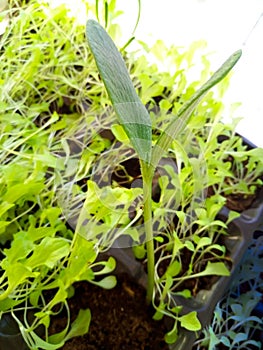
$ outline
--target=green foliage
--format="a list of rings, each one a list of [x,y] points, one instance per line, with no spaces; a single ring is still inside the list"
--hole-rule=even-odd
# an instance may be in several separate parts
[[[222,189],[225,194],[233,193],[246,194],[244,195],[254,194],[257,187],[262,185],[263,164],[260,160],[263,156],[263,148],[257,148],[250,150],[244,150],[244,146],[240,145],[240,151],[238,150],[228,151],[227,154],[233,159],[231,171],[227,178],[227,184]]]
[[[91,316],[89,310],[81,310],[71,327],[69,309],[67,303],[72,293],[73,284],[78,281],[85,281],[99,285],[104,288],[112,288],[116,283],[115,277],[109,276],[116,266],[112,259],[95,263],[98,253],[93,244],[74,234],[66,222],[57,198],[59,178],[66,170],[62,153],[72,159],[71,149],[66,147],[65,139],[73,138],[76,128],[76,121],[83,112],[85,121],[94,122],[95,117],[85,111],[86,105],[104,99],[99,96],[102,91],[97,83],[99,77],[93,74],[95,64],[87,64],[86,60],[90,54],[84,42],[84,28],[72,17],[68,16],[68,11],[64,5],[53,9],[45,2],[32,1],[28,4],[12,0],[7,9],[0,15],[9,18],[9,23],[1,37],[0,48],[0,68],[1,72],[0,89],[1,102],[0,107],[0,236],[1,247],[0,314],[10,313],[16,321],[27,344],[31,349],[58,349],[71,337],[85,334],[88,330]],[[68,312],[68,325],[61,333],[48,336],[51,317],[64,307]],[[87,160],[103,150],[103,144],[98,141],[98,136],[79,164],[79,177],[85,176]],[[44,334],[41,339],[37,330],[41,324],[44,328]],[[93,137],[97,132],[95,128],[87,137]],[[88,85],[92,86],[88,94],[85,88]],[[83,72],[87,78],[83,81]],[[22,317],[18,318],[18,309]]]
[[[86,239],[97,243],[101,248],[111,246],[117,237],[127,234],[133,237],[134,240],[138,242],[139,240],[138,232],[130,227],[129,208],[136,198],[142,194],[142,190],[139,188],[125,189],[118,187],[113,188],[110,186],[106,186],[100,189],[93,181],[89,180],[87,184],[88,188],[87,194],[79,216],[76,228],[76,232]],[[88,225],[84,225],[86,221]]]
[[[146,298],[148,303],[154,300],[154,280],[155,268],[153,238],[152,201],[151,197],[153,176],[159,162],[174,142],[185,128],[193,112],[206,93],[226,76],[240,58],[241,50],[234,53],[212,77],[198,90],[192,94],[179,110],[175,118],[170,121],[152,148],[152,129],[150,116],[138,96],[134,88],[125,64],[113,41],[102,27],[95,21],[89,20],[87,24],[87,37],[90,48],[107,91],[119,121],[126,133],[139,157],[143,182],[144,212],[144,226],[146,234],[147,267],[148,277],[147,294]],[[178,249],[185,246],[194,252],[189,267],[188,276],[178,277],[179,283],[184,279],[209,275],[229,275],[229,271],[222,262],[209,262],[203,271],[192,274],[195,255],[203,246],[211,245],[212,240],[201,238],[196,242],[198,246],[194,247],[192,242],[188,241]],[[163,278],[163,285],[159,287],[160,291],[159,295],[160,305],[164,305],[164,301],[175,282],[174,277],[182,270],[179,260],[172,260]],[[193,314],[181,317],[175,316],[175,325],[179,322],[190,330],[198,330],[201,326],[197,320],[193,321]],[[142,89],[146,90],[154,86],[151,79],[146,76],[142,76]],[[167,335],[167,342],[174,341],[176,336],[173,331]],[[159,94],[162,90],[149,89],[152,96]],[[220,221],[213,221],[212,225],[221,224]],[[163,308],[159,306],[158,311],[162,314]],[[217,212],[218,206],[214,210],[214,217]],[[209,226],[209,220],[205,226]],[[212,245],[212,249],[217,247]]]
[[[224,247],[218,244],[218,237],[227,233],[226,226],[237,214],[231,212],[227,223],[218,220],[217,215],[225,202],[222,195],[229,190],[222,187],[222,177],[230,179],[234,188],[252,193],[262,171],[259,160],[261,151],[246,151],[233,136],[233,126],[224,126],[218,123],[223,104],[215,99],[215,91],[207,93],[199,105],[194,106],[210,86],[217,82],[216,77],[196,93],[198,88],[212,75],[207,57],[200,57],[203,67],[198,78],[193,81],[187,76],[201,44],[197,42],[184,51],[175,47],[168,48],[159,40],[152,49],[142,42],[144,50],[164,62],[169,62],[171,71],[161,71],[156,64],[150,64],[144,55],[129,54],[122,48],[123,60],[112,41],[109,48],[115,53],[116,62],[108,61],[109,51],[103,57],[107,59],[108,68],[101,62],[99,72],[107,77],[106,85],[121,125],[115,119],[90,52],[84,40],[85,31],[64,5],[51,9],[45,2],[12,0],[0,18],[9,17],[9,24],[1,37],[0,48],[0,68],[2,73],[0,83],[0,239],[1,247],[0,312],[12,314],[30,348],[57,349],[72,337],[88,332],[91,315],[89,310],[82,310],[71,326],[68,301],[74,290],[74,282],[85,281],[110,289],[117,283],[115,277],[110,275],[116,264],[115,260],[97,261],[98,252],[109,248],[117,237],[125,235],[128,242],[141,243],[143,239],[143,206],[149,210],[144,219],[148,231],[153,234],[157,252],[163,251],[155,263],[154,284],[156,320],[168,314],[174,321],[174,327],[166,336],[167,342],[175,342],[179,325],[194,331],[201,328],[195,314],[182,315],[181,307],[173,304],[172,298],[174,294],[192,297],[191,290],[182,287],[182,282],[191,278],[206,275],[227,275]],[[167,160],[157,165],[159,174],[156,181],[160,189],[160,200],[152,200],[150,185],[143,189],[137,187],[125,188],[109,177],[118,169],[124,169],[122,163],[132,157],[130,142],[141,158],[143,175],[150,180],[153,172],[148,163],[154,168],[160,158]],[[120,32],[115,20],[121,13],[115,10],[116,0],[96,2],[94,6],[87,7],[87,13],[100,14],[99,18],[113,38]],[[61,304],[68,314],[68,324],[60,333],[49,336],[48,332],[52,316],[57,313]],[[182,274],[182,254],[186,250],[192,254],[188,269]],[[114,124],[112,131],[116,139],[112,141],[101,136],[101,132]],[[134,248],[138,257],[145,257],[146,248],[144,244]],[[156,271],[162,262],[169,260],[168,267],[162,276]],[[206,200],[204,188],[215,186],[215,194]],[[226,155],[235,158],[235,171],[228,166]],[[44,338],[39,337],[37,330],[41,324],[45,330]],[[177,127],[178,115],[189,120]],[[229,139],[219,144],[216,138],[222,134]],[[224,79],[218,95],[228,86],[228,80]],[[202,265],[202,258],[208,254],[211,260]],[[219,78],[227,72],[229,66],[225,66]],[[148,239],[147,250],[151,249],[152,239]],[[17,317],[17,309],[23,314],[22,320]],[[108,74],[107,68],[114,69],[114,74]],[[128,175],[132,185],[133,177]],[[162,154],[167,149],[166,158]]]
[[[192,331],[196,331],[200,329],[201,325],[197,318],[197,316],[196,312],[191,312],[186,315],[180,317],[181,326],[187,329]]]
[[[262,184],[262,180],[263,170],[261,161],[263,154],[262,148],[248,149],[239,136],[233,134],[232,127],[220,123],[211,130],[207,143],[204,150],[204,155],[207,160],[208,170],[209,186],[212,186],[215,192],[225,196],[231,194],[244,196],[245,198],[256,193],[256,191]],[[223,137],[223,141],[219,143],[217,140]]]

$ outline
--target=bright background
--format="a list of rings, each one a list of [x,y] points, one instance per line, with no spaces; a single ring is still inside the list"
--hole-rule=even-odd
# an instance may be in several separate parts
[[[177,46],[187,46],[195,40],[206,39],[208,46],[215,54],[209,56],[212,61],[212,67],[217,68],[234,50],[243,48],[243,55],[241,60],[235,68],[230,87],[224,99],[224,103],[228,108],[232,102],[242,102],[242,106],[236,111],[235,116],[244,118],[239,122],[237,131],[258,146],[263,147],[263,106],[263,26],[263,0],[141,0],[142,9],[140,22],[136,32],[136,38],[150,43],[159,38],[168,45],[173,44]],[[121,0],[119,5],[125,10],[125,14],[119,18],[124,33],[130,34],[134,25],[138,4],[137,0]]]
[[[165,42],[168,46],[171,45],[188,47],[192,42],[204,39],[208,44],[209,52],[215,52],[209,55],[213,70],[218,68],[229,55],[237,49],[242,48],[243,54],[241,59],[234,69],[230,87],[224,98],[226,109],[224,116],[226,120],[230,114],[231,104],[237,102],[243,103],[236,112],[234,116],[243,118],[239,123],[237,131],[258,146],[263,147],[263,106],[263,20],[263,0],[141,0],[141,18],[135,34],[136,38],[150,44],[159,39]],[[130,38],[136,21],[139,0],[117,0],[117,7],[125,12],[116,20],[121,26],[124,42]],[[53,5],[60,3],[66,3],[83,24],[87,21],[83,0],[47,0]],[[0,10],[4,7],[8,0],[0,0]],[[3,21],[0,25],[0,32],[6,24]]]

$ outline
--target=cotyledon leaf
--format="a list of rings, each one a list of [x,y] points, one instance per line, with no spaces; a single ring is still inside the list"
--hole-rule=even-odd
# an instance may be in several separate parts
[[[116,46],[111,38],[100,24],[93,20],[89,20],[87,24],[87,38],[90,49],[95,59],[97,67],[102,79],[119,121],[123,127],[133,146],[140,158],[148,164],[151,158],[152,134],[152,129],[151,120],[149,114],[139,98],[134,88],[124,61]]]
[[[194,110],[197,106],[201,100],[209,90],[223,79],[231,70],[240,58],[243,51],[239,50],[232,54],[216,72],[212,76],[200,89],[196,91],[188,101],[182,106],[177,115],[168,125],[165,129],[161,134],[156,143],[153,149],[152,154],[151,165],[155,168],[166,150],[167,151],[171,144],[173,140],[177,138],[179,134],[183,131]]]

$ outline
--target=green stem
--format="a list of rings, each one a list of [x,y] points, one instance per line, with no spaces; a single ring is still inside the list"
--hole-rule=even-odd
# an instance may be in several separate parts
[[[152,300],[154,288],[154,270],[155,266],[154,249],[153,237],[152,220],[152,185],[153,171],[149,165],[142,161],[141,164],[143,183],[144,210],[144,224],[146,236],[147,263],[147,272],[148,276],[147,285],[147,289],[146,300],[149,305]]]

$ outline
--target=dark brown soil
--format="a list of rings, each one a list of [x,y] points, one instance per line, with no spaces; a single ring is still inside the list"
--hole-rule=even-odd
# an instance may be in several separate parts
[[[252,194],[247,196],[245,196],[242,194],[235,194],[225,195],[226,199],[226,207],[231,210],[237,211],[238,212],[242,212],[247,209],[250,208],[253,203],[257,197],[257,192],[256,194]]]
[[[256,190],[255,194],[245,195],[241,193],[225,194],[223,195],[226,199],[226,201],[225,205],[228,209],[236,211],[240,213],[250,208],[259,197],[262,191],[261,187],[258,186],[257,190]],[[213,195],[216,191],[211,187],[209,187],[207,193],[208,197]]]
[[[74,338],[70,340],[64,345],[62,349],[67,350],[158,350],[168,350],[168,347],[164,340],[164,334],[168,331],[162,322],[153,321],[152,317],[153,313],[145,304],[145,290],[134,282],[130,280],[126,274],[122,274],[118,278],[117,286],[111,290],[106,290],[86,282],[80,282],[74,285],[75,289],[75,295],[68,301],[73,321],[79,310],[90,308],[92,316],[89,333],[83,336]],[[52,320],[51,328],[51,332],[54,333],[61,331],[65,325],[66,320],[59,316]]]

